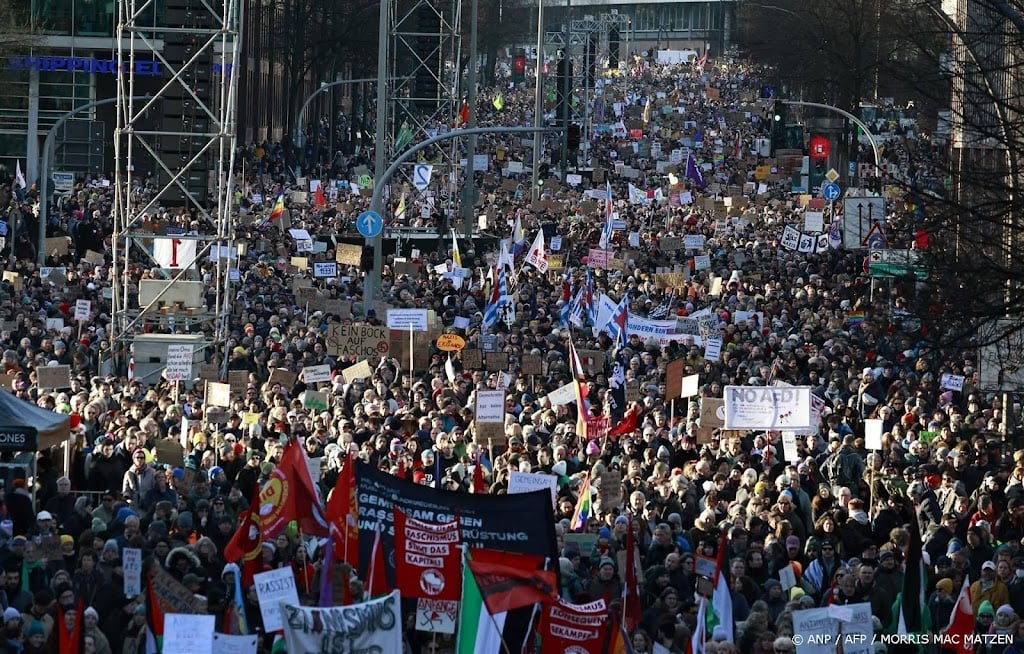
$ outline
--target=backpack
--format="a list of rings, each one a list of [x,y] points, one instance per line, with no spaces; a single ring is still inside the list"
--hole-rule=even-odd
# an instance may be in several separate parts
[[[850,462],[849,457],[852,453],[841,449],[827,458],[822,469],[827,478],[836,486],[846,486],[852,489],[857,487],[859,482],[854,473],[854,467]]]

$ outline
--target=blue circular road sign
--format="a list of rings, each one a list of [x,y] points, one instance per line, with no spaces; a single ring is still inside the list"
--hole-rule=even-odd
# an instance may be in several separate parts
[[[357,229],[360,234],[367,238],[374,238],[380,235],[383,229],[383,219],[377,212],[369,210],[360,214],[356,221]]]
[[[831,202],[838,200],[841,194],[841,190],[838,184],[832,183],[825,183],[822,188],[822,194],[825,199]]]

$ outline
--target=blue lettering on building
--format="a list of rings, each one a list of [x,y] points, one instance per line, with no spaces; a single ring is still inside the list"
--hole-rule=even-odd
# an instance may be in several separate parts
[[[8,69],[12,71],[67,72],[75,72],[116,75],[120,71],[129,72],[129,64],[120,62],[116,59],[102,59],[78,57],[44,56],[13,56],[8,58]],[[157,60],[135,59],[134,70],[136,76],[145,77],[164,77],[165,73],[161,63]],[[225,66],[218,62],[213,64],[214,75],[221,75],[225,69],[230,75],[231,63]]]

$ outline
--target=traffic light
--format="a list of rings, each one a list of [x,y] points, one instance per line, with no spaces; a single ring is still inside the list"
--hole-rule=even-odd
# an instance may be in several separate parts
[[[538,170],[538,180],[537,182],[538,186],[543,186],[550,173],[550,167],[548,163],[544,162],[539,165]]]
[[[617,27],[612,27],[608,33],[608,46],[609,50],[608,61],[608,67],[612,69],[617,69],[619,64],[620,54],[620,35]]]
[[[525,81],[526,61],[526,56],[523,50],[519,49],[514,56],[512,62],[512,79],[514,83],[520,83]]]
[[[782,101],[776,100],[773,104],[772,111],[770,117],[770,131],[773,149],[786,147],[786,125],[787,119],[786,110],[786,106]]]
[[[581,139],[581,129],[580,125],[574,123],[569,125],[567,132],[567,148],[571,151],[577,151],[580,149]]]

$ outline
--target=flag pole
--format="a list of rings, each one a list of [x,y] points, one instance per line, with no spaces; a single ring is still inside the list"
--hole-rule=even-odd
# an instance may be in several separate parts
[[[498,635],[504,654],[511,654],[511,651],[503,636],[502,630],[497,623],[494,617],[486,607],[485,603],[482,609],[486,611],[495,630]],[[469,557],[467,544],[463,543],[461,546],[463,553],[463,569],[471,574],[473,573],[468,570],[468,561]],[[456,651],[460,651],[460,644],[458,640],[461,640],[461,625],[463,618],[463,602],[459,602],[459,617],[460,627],[456,646]],[[463,578],[463,598],[465,596],[466,577],[464,573]]]

